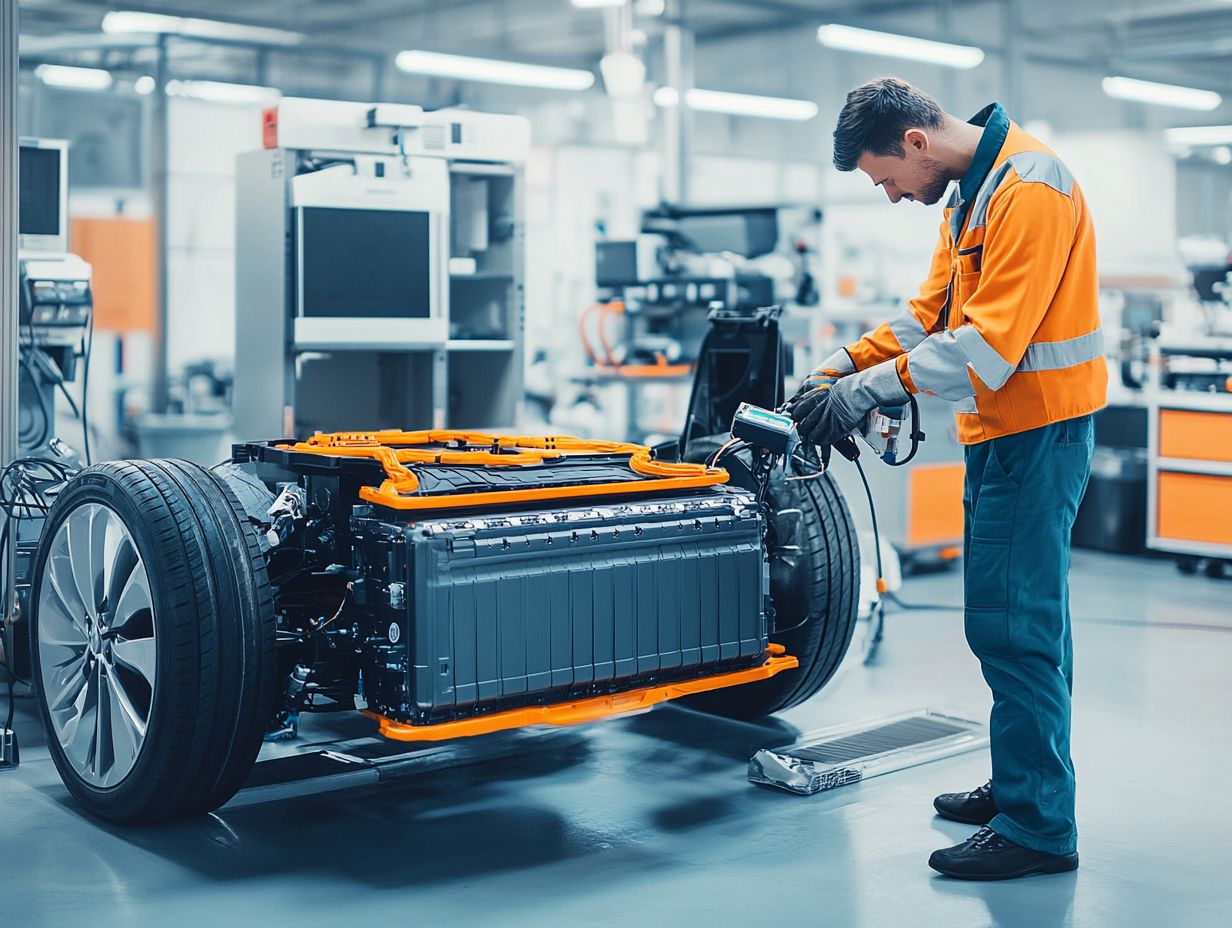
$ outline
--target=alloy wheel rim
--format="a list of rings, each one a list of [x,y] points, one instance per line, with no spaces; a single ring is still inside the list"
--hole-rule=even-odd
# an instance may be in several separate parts
[[[146,738],[157,676],[157,660],[153,606],[148,574],[129,529],[115,511],[99,503],[85,503],[72,510],[59,526],[52,540],[38,591],[38,641],[41,684],[51,723],[65,757],[80,778],[99,789],[117,785],[132,771]]]

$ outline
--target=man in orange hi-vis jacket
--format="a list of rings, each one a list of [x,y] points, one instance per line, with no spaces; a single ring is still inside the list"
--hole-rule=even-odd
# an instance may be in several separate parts
[[[881,78],[850,92],[834,132],[834,163],[840,171],[863,170],[894,204],[905,198],[928,205],[937,203],[953,181],[929,275],[905,311],[826,360],[815,373],[839,378],[828,387],[804,388],[791,409],[803,438],[819,446],[830,445],[855,429],[874,407],[904,403],[909,393],[926,392],[955,402],[958,438],[966,447],[964,568],[966,636],[995,698],[990,720],[992,775],[990,782],[968,793],[944,794],[934,800],[935,811],[947,818],[982,826],[969,840],[931,856],[929,865],[950,877],[996,879],[1076,869],[1075,783],[1069,747],[1072,655],[1068,594],[1071,528],[1088,480],[1093,446],[1092,414],[1106,403],[1107,374],[1098,310],[1094,231],[1085,200],[1069,169],[1044,145],[1026,133],[994,102],[967,123],[947,113],[930,96],[896,78]]]

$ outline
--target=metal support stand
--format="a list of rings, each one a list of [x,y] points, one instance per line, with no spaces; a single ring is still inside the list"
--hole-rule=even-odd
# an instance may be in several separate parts
[[[157,329],[155,336],[151,412],[166,413],[168,393],[168,274],[167,249],[168,241],[169,151],[168,100],[165,89],[169,74],[166,34],[159,34],[152,116],[153,166],[152,189],[157,241],[156,321]]]
[[[17,454],[18,428],[17,416],[18,368],[18,180],[19,158],[18,131],[18,80],[19,76],[18,25],[18,3],[0,1],[0,467],[7,465]],[[5,567],[0,611],[0,653],[7,637],[4,622],[10,614],[13,602],[13,532],[5,533],[5,547],[0,556]],[[15,734],[0,727],[0,769],[16,767],[19,761]]]
[[[432,353],[432,421],[434,429],[440,430],[446,427],[448,415],[448,353],[444,350],[437,350]]]
[[[693,53],[693,33],[681,24],[683,0],[676,0],[673,19],[666,27],[664,37],[665,65],[667,84],[676,92],[676,105],[664,108],[665,127],[664,136],[664,164],[661,185],[661,201],[675,205],[686,205],[689,201],[689,184],[691,168],[691,144],[693,125],[692,112],[686,103],[686,97],[694,82]]]
[[[17,450],[18,300],[18,176],[19,156],[18,133],[18,3],[2,3],[0,7],[0,467],[15,458]]]
[[[1024,66],[1022,0],[1004,0],[1002,6],[1003,80],[1005,88],[1005,104],[1012,118],[1025,122],[1031,115],[1024,110],[1023,79]]]

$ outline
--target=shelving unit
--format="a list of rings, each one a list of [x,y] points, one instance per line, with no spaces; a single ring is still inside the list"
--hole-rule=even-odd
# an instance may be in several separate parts
[[[1193,562],[1194,558],[1232,559],[1232,392],[1201,392],[1194,390],[1168,389],[1159,381],[1163,355],[1232,360],[1232,341],[1210,338],[1195,346],[1155,348],[1150,366],[1151,376],[1147,391],[1149,468],[1148,475],[1147,547],[1174,554]]]
[[[285,98],[265,117],[279,146],[239,154],[236,172],[236,432],[243,436],[298,436],[343,430],[476,428],[511,429],[518,420],[523,387],[524,267],[522,167],[529,149],[530,125],[523,117],[407,106],[382,110],[382,118],[404,122],[373,125],[374,108],[363,103]]]
[[[458,163],[450,164],[451,196],[450,257],[474,260],[475,273],[449,273],[447,362],[445,376],[444,420],[450,428],[509,427],[516,421],[523,388],[524,307],[523,296],[524,237],[521,180],[519,172],[511,165]]]

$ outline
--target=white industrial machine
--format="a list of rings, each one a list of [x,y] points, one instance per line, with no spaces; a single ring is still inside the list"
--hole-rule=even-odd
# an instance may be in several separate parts
[[[356,103],[288,98],[264,114],[264,150],[240,154],[237,167],[237,335],[234,416],[237,435],[295,435],[357,427],[442,428],[451,425],[496,428],[513,425],[522,391],[523,267],[521,169],[529,149],[530,127],[525,118],[454,110],[425,111],[418,106]]]
[[[88,371],[92,311],[91,265],[68,251],[68,142],[22,137],[19,147],[18,276],[18,406],[16,458],[0,461],[0,495],[6,502],[0,517],[0,657],[17,679],[29,678],[26,622],[29,604],[31,568],[46,511],[62,482],[82,467],[81,448],[88,463],[88,424],[84,390],[80,406],[67,387]],[[63,436],[57,433],[57,391],[80,420],[80,446],[74,447],[78,434]],[[0,728],[0,767],[16,764],[14,737]]]
[[[85,352],[87,331],[92,315],[91,265],[68,251],[68,143],[61,140],[24,138],[20,140],[19,163],[19,425],[18,446],[21,456],[51,457],[75,467],[76,455],[56,436],[55,405],[57,388],[69,399],[65,385],[77,379],[79,363]]]

